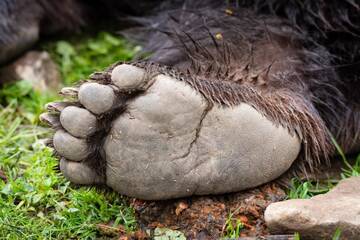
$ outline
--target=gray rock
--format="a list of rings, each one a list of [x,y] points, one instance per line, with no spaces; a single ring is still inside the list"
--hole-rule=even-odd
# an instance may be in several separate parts
[[[337,229],[341,229],[341,239],[360,239],[360,177],[354,177],[349,179],[343,180],[333,189],[328,193],[316,196],[310,199],[295,199],[271,204],[265,211],[265,220],[269,228],[272,233],[299,232],[303,239],[331,239]]]
[[[24,80],[28,81],[32,84],[33,88],[40,91],[53,90],[58,90],[61,82],[61,77],[57,65],[53,61],[50,56],[46,51],[30,51],[20,58],[14,62],[0,69],[0,76],[3,82],[8,82],[6,83],[14,82],[20,80]]]

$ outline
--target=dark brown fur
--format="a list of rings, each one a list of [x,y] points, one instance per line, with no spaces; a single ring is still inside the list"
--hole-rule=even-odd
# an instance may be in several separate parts
[[[286,127],[302,139],[303,147],[298,163],[301,169],[315,170],[321,163],[325,163],[335,153],[331,138],[332,134],[347,153],[352,152],[360,141],[359,136],[360,124],[358,111],[359,105],[353,96],[357,89],[349,90],[352,86],[358,86],[359,73],[357,69],[360,52],[340,52],[357,40],[360,26],[359,15],[360,11],[357,2],[347,1],[340,3],[334,1],[326,2],[313,2],[304,0],[300,6],[296,1],[240,1],[236,4],[227,5],[212,1],[205,1],[193,3],[187,1],[181,9],[173,9],[152,18],[158,24],[156,29],[143,28],[150,32],[150,38],[145,46],[156,53],[149,59],[160,64],[170,65],[179,71],[178,78],[188,82],[209,99],[228,106],[242,102],[247,102],[262,112],[271,120]],[[273,59],[269,58],[262,62],[261,53],[273,55]],[[338,39],[339,35],[344,37],[344,41]]]
[[[299,136],[302,141],[302,149],[297,166],[303,171],[316,169],[321,163],[328,163],[329,157],[335,153],[330,136],[334,136],[348,154],[359,149],[360,143],[360,103],[358,96],[360,92],[360,3],[356,0],[331,0],[325,1],[301,0],[259,0],[225,1],[208,0],[198,1],[157,1],[153,3],[122,1],[92,1],[88,2],[67,0],[60,5],[54,1],[36,0],[36,7],[41,23],[48,23],[53,27],[41,28],[42,35],[60,31],[74,31],[87,25],[94,18],[109,15],[112,22],[116,21],[117,16],[127,23],[128,29],[122,33],[126,36],[143,44],[146,50],[153,53],[148,60],[155,64],[134,63],[158,72],[170,75],[191,85],[212,102],[230,106],[244,102],[249,103],[274,122],[288,128],[290,132]],[[106,80],[110,69],[97,77]],[[95,139],[92,145],[96,145],[99,139]],[[146,16],[138,10],[143,8]],[[5,0],[12,3],[18,0]],[[96,156],[101,156],[96,149]],[[3,34],[0,30],[0,41]]]

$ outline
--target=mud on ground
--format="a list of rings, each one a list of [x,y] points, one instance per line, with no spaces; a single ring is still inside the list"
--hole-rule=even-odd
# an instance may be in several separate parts
[[[264,222],[263,215],[265,209],[271,203],[283,200],[287,197],[285,193],[276,183],[270,183],[257,188],[237,193],[228,194],[217,196],[205,196],[163,201],[143,201],[135,199],[132,200],[132,205],[135,210],[137,219],[141,229],[154,229],[157,227],[164,227],[183,232],[188,239],[216,239],[225,235],[226,228],[226,223],[231,213],[233,219],[240,219],[243,225],[240,236],[244,237],[249,236],[263,236],[269,234]]]

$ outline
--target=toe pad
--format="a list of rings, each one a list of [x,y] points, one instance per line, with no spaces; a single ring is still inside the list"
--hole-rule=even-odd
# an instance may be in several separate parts
[[[116,96],[113,90],[110,86],[103,85],[96,83],[85,83],[80,87],[78,97],[81,104],[87,109],[96,114],[101,114],[110,110],[112,107],[115,101]]]
[[[83,163],[68,161],[66,159],[62,158],[60,161],[60,169],[67,179],[76,184],[86,185],[97,184],[102,183],[103,182],[101,178],[97,175],[95,171],[88,166]]]
[[[59,154],[64,157],[71,160],[76,161],[80,161],[86,158],[87,156],[87,152],[88,148],[85,140],[83,139],[76,138],[66,132],[62,130],[60,130],[55,133],[53,141],[54,147]]]
[[[88,136],[92,134],[96,131],[96,121],[97,123],[96,117],[87,110],[85,109],[73,106],[68,106],[70,107],[67,107],[61,112],[60,117],[60,121],[63,127],[72,135],[76,137],[82,138],[86,138]]]
[[[145,81],[145,71],[142,69],[135,66],[130,65],[126,64],[122,64],[114,68],[111,75],[111,79],[114,85],[118,87],[122,90],[130,90],[137,89],[141,88]]]

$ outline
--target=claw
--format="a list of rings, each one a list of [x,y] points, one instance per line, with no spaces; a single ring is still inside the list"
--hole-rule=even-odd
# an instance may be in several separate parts
[[[57,114],[44,113],[39,116],[40,121],[50,126],[50,127],[54,127],[55,128],[60,126],[59,115]]]
[[[53,140],[50,138],[45,138],[47,139],[42,139],[38,141],[45,146],[49,147],[53,147]]]
[[[89,77],[91,80],[98,81],[110,80],[111,79],[111,75],[109,73],[105,72],[96,72],[92,73]]]
[[[77,97],[78,91],[79,89],[78,88],[70,87],[65,87],[61,89],[59,93],[60,95],[73,97]]]
[[[77,104],[73,102],[51,102],[47,104],[46,103],[45,108],[46,108],[48,112],[61,112],[65,107],[75,105]]]
[[[98,80],[102,78],[103,74],[103,72],[96,72],[92,73],[89,77],[91,80]]]

